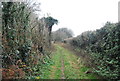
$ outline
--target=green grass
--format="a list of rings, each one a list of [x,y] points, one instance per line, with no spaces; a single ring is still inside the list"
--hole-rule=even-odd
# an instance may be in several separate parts
[[[60,79],[61,75],[61,68],[60,70],[61,66],[61,62],[60,58],[61,54],[60,56],[60,50],[57,49],[60,49],[56,47],[57,51],[56,51],[52,54],[51,55],[52,58],[51,59],[53,63],[51,66],[48,66],[48,70],[47,68],[44,73],[40,76],[42,76],[42,79]]]
[[[67,79],[96,79],[94,75],[92,74],[85,74],[85,72],[90,68],[88,68],[84,66],[83,65],[83,64],[78,62],[78,57],[74,54],[66,49],[65,49],[61,47],[61,48],[63,51],[64,58],[65,70],[65,75]]]
[[[62,60],[64,60],[64,74],[66,79],[98,79],[95,77],[97,76],[91,73],[88,74],[84,73],[90,68],[85,67],[82,63],[83,63],[82,60],[79,59],[79,61],[78,61],[78,57],[70,51],[64,48],[63,47],[56,44],[55,46],[56,50],[57,51],[52,52],[54,53],[50,55],[52,55],[51,57],[53,58],[51,59],[53,62],[53,64],[49,66],[48,65],[45,71],[44,69],[44,72],[41,76],[42,79],[61,79],[62,73],[61,69],[62,65],[61,59]]]
[[[61,76],[61,69],[60,71],[61,66],[60,53],[60,51],[58,50],[53,54],[52,58],[53,56],[52,60],[54,61],[54,65],[50,66],[55,68],[52,68],[52,73],[54,70],[53,76],[49,78],[54,78],[59,79]]]

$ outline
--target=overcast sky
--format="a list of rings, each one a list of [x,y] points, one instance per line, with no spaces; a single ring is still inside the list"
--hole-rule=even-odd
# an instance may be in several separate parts
[[[75,35],[75,36],[80,34],[85,31],[98,29],[100,28],[108,21],[115,23],[118,21],[118,1],[120,1],[120,0],[36,0],[41,3],[41,11],[42,9],[41,16],[42,16],[47,13],[49,13],[49,15],[57,19],[58,19],[59,23],[58,25],[54,25],[53,27],[53,31],[57,30],[57,29],[62,27],[66,27],[73,30],[73,31]]]

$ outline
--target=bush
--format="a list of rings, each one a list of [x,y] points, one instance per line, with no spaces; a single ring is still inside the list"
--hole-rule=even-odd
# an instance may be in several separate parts
[[[119,68],[120,70],[120,65],[119,61],[120,57],[120,30],[119,26],[120,28],[120,23],[113,24],[108,22],[107,22],[105,26],[100,29],[99,29],[95,31],[91,31],[90,33],[90,31],[82,33],[81,35],[73,39],[70,43],[71,45],[76,46],[83,49],[87,50],[91,56],[94,61],[94,65],[97,65],[94,68],[95,72],[96,72],[100,75],[105,76],[103,77],[114,79],[118,79],[120,77],[119,75],[120,71]]]

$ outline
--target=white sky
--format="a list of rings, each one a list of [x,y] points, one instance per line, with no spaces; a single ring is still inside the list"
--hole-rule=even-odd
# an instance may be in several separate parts
[[[114,23],[118,21],[118,1],[120,1],[120,0],[36,0],[41,3],[41,8],[42,12],[40,13],[44,14],[49,13],[53,18],[58,19],[59,22],[58,25],[54,25],[53,27],[53,31],[57,30],[57,29],[62,27],[66,27],[73,30],[73,31],[75,35],[75,36],[80,34],[85,31],[90,30],[94,30],[102,27],[107,21],[114,22]]]

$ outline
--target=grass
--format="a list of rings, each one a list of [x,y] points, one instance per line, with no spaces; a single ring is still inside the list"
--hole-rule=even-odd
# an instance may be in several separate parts
[[[60,50],[58,50],[59,48],[55,48],[57,49],[57,51],[54,52],[51,57],[53,57],[51,59],[53,63],[51,66],[46,66],[49,68],[47,69],[46,69],[42,75],[41,74],[43,80],[44,79],[59,79],[61,76],[61,68],[60,70],[61,66],[60,55]]]
[[[97,76],[92,73],[86,74],[85,72],[90,69],[88,68],[82,64],[82,60],[77,56],[70,51],[66,49],[61,46],[56,44],[55,46],[56,50],[57,51],[54,51],[51,57],[52,57],[53,64],[49,66],[47,66],[47,67],[44,71],[44,72],[41,76],[42,79],[61,79],[62,73],[61,69],[62,65],[61,59],[62,60],[64,60],[64,75],[65,79],[98,79],[95,77]]]
[[[65,70],[65,74],[67,79],[96,79],[96,77],[92,74],[85,74],[85,72],[90,68],[88,68],[84,66],[83,65],[81,61],[82,60],[78,60],[79,58],[74,54],[66,49],[65,49],[61,47],[64,53],[63,52],[64,58]]]

